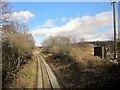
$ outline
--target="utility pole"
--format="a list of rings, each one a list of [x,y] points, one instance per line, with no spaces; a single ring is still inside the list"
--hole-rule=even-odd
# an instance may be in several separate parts
[[[113,3],[113,16],[114,28],[114,59],[118,58],[117,57],[117,46],[116,33],[116,0],[115,0],[111,3]]]

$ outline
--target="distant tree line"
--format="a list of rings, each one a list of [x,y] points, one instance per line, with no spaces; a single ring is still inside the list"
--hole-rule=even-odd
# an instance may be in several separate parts
[[[2,10],[0,12],[0,34],[3,36],[0,38],[0,42],[2,42],[2,81],[4,82],[12,79],[10,78],[12,77],[17,73],[15,72],[19,71],[20,67],[21,66],[26,63],[29,59],[31,59],[32,54],[32,50],[33,50],[35,46],[34,45],[34,40],[31,34],[29,33],[28,32],[28,27],[25,25],[21,23],[20,23],[17,21],[10,18],[12,14],[12,11],[9,3],[8,2],[4,2],[0,1],[0,8],[2,8]]]

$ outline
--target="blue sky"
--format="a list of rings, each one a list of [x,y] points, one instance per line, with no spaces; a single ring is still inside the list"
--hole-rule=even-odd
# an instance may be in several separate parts
[[[77,39],[84,37],[89,41],[100,40],[107,40],[111,38],[113,34],[112,29],[113,28],[112,23],[112,7],[110,2],[68,2],[12,2],[13,11],[14,11],[13,15],[15,18],[28,25],[29,29],[29,32],[32,33],[36,42],[36,45],[40,45],[43,40],[49,36],[55,35],[59,35],[70,36],[74,37]],[[104,36],[103,34],[104,32]]]

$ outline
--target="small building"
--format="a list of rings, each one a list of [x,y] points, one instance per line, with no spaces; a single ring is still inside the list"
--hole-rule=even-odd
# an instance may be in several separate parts
[[[101,46],[103,47],[98,46],[96,47],[94,47],[94,56],[98,56],[102,58],[103,59],[109,59],[110,54],[109,49],[110,48],[105,47]]]

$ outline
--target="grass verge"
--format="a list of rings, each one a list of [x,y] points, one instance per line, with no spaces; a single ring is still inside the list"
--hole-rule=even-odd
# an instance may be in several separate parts
[[[5,88],[35,88],[36,76],[37,71],[36,73],[37,69],[37,61],[35,57],[33,55],[32,60],[29,60],[28,63],[24,64],[26,65],[21,66],[20,70],[16,75],[14,79],[13,78],[12,82],[7,82],[4,87]]]

